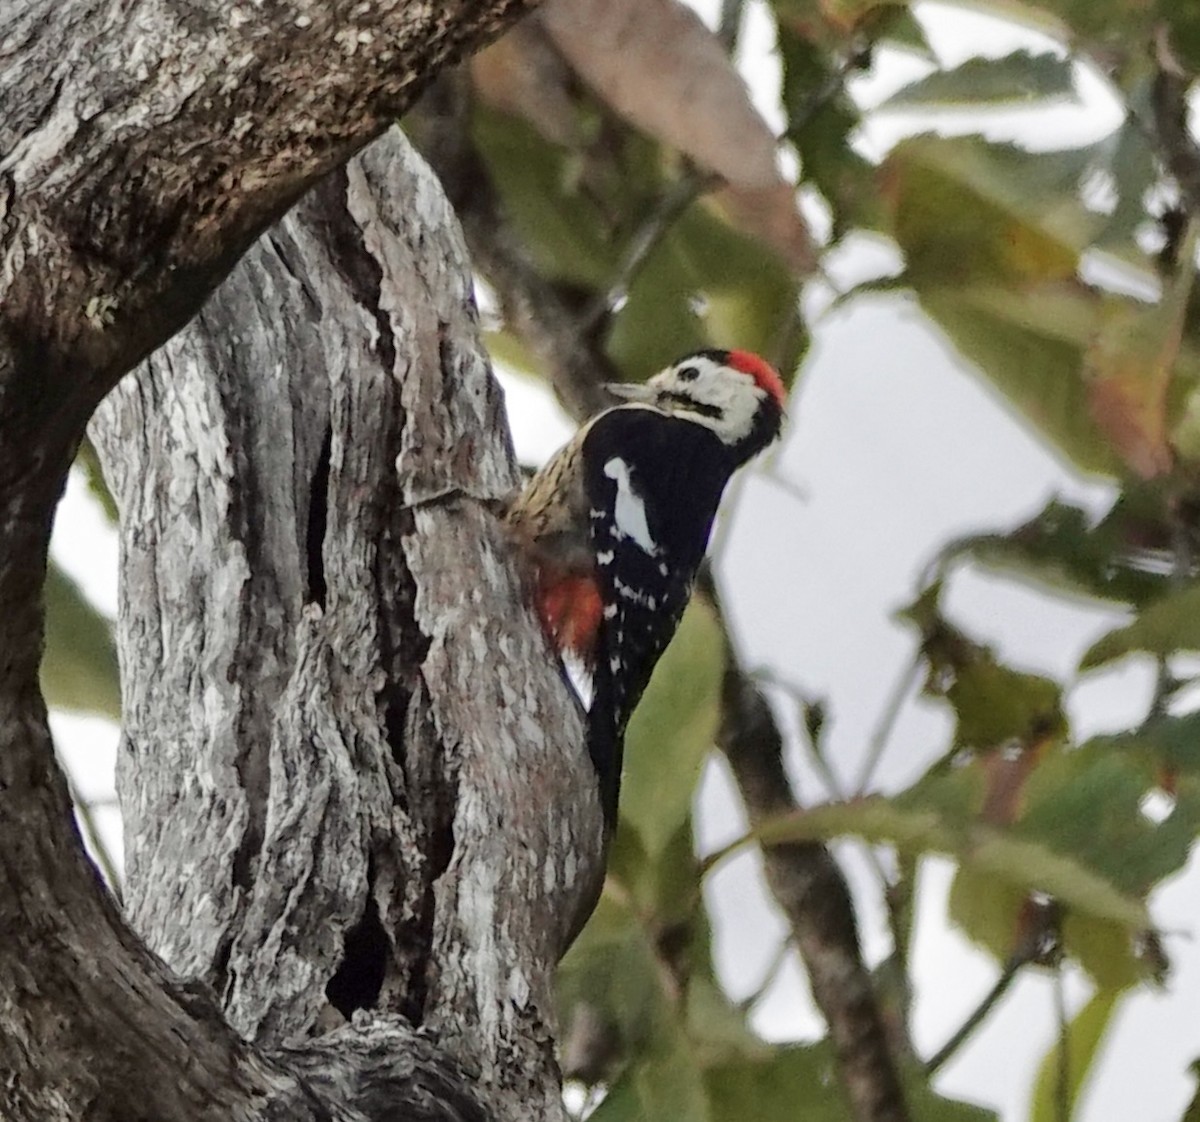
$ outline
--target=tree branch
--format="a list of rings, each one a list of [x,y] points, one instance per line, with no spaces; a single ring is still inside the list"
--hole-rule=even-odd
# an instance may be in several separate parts
[[[908,1117],[902,1089],[869,972],[862,961],[855,911],[845,878],[827,848],[816,841],[775,846],[763,849],[764,876],[786,918],[807,970],[816,1003],[828,1024],[838,1068],[855,1118],[860,1122],[904,1122]],[[726,671],[719,742],[730,764],[753,826],[798,808],[782,765],[783,740],[767,702],[756,684],[731,661]]]
[[[115,380],[186,321],[254,238],[323,174],[342,163],[404,111],[439,67],[481,44],[531,5],[531,0],[455,0],[434,4],[300,0],[284,5],[228,5],[217,0],[145,0],[116,6],[97,0],[14,0],[0,14],[0,318],[0,387],[22,377],[70,424],[79,427]]]

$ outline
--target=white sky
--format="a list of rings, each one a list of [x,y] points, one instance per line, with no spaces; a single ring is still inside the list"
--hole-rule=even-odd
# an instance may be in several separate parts
[[[726,600],[749,665],[767,667],[830,702],[832,758],[848,787],[856,779],[863,750],[893,684],[910,660],[915,639],[890,616],[913,595],[919,573],[943,542],[966,532],[1015,526],[1057,493],[1101,509],[1112,493],[1071,473],[1025,430],[966,369],[906,297],[877,295],[818,318],[802,384],[790,408],[791,427],[772,469],[804,491],[801,499],[760,473],[740,489],[720,565]],[[1186,1066],[1200,1054],[1200,953],[1194,941],[1200,872],[1194,859],[1187,873],[1161,889],[1150,902],[1175,966],[1166,992],[1126,998],[1078,1117],[1087,1122],[1178,1120],[1193,1090]],[[1015,664],[1074,682],[1068,699],[1077,736],[1129,725],[1143,716],[1151,670],[1135,662],[1075,682],[1074,669],[1083,650],[1121,618],[1111,610],[1039,597],[1023,587],[967,571],[953,581],[947,605],[953,617]],[[1002,1109],[1005,1122],[1025,1120],[1036,1067],[1055,1037],[1049,976],[1030,970],[938,1081],[944,1092]],[[933,859],[922,866],[915,959],[915,1041],[924,1055],[939,1047],[990,987],[998,966],[946,926],[946,900],[953,866]],[[784,934],[748,853],[718,870],[709,885],[719,970],[735,997],[755,991]],[[61,508],[52,551],[104,611],[115,612],[116,537],[74,480]],[[1096,78],[1082,74],[1083,102],[1036,113],[989,113],[985,132],[994,138],[1021,137],[1037,148],[1084,142],[1106,134],[1119,120],[1119,108]],[[995,55],[1048,42],[977,13],[924,4],[918,9],[941,60],[952,65],[975,53]],[[116,730],[106,722],[54,715],[58,748],[84,798],[111,800]],[[905,707],[876,777],[884,789],[899,789],[914,779],[948,742],[946,713],[918,701]],[[503,378],[518,452],[527,463],[544,459],[572,430],[542,389],[518,378]],[[775,1038],[814,1037],[821,1029],[794,960],[755,1012],[759,1030]],[[714,763],[699,794],[700,845],[707,851],[740,834],[745,826],[724,770]],[[769,20],[750,3],[741,56],[767,119],[779,122]],[[825,265],[840,288],[897,266],[888,246],[860,237],[838,250]],[[889,949],[876,886],[855,846],[839,847],[863,907],[864,940],[873,962]],[[879,157],[904,131],[932,127],[968,132],[978,120],[885,115],[872,119],[861,139],[864,152]],[[914,59],[893,55],[855,91],[869,106],[928,68]],[[791,762],[804,799],[824,797],[815,776],[798,754]],[[119,855],[118,815],[109,805],[97,813],[109,847]],[[1077,1010],[1090,993],[1082,975],[1068,976],[1068,1005]],[[828,293],[812,292],[813,309],[828,306]],[[696,5],[711,20],[718,0]]]

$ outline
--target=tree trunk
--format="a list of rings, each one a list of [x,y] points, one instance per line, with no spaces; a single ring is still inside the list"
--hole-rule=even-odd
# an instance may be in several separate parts
[[[519,5],[501,0],[440,5],[297,3],[280,8],[16,0],[0,20],[0,775],[0,1118],[30,1120],[557,1118],[561,1113],[553,1043],[552,968],[600,883],[602,826],[578,711],[527,612],[491,505],[516,482],[497,395],[480,350],[460,239],[438,186],[397,135],[329,181],[254,249],[194,325],[116,391],[94,428],[122,509],[122,654],[126,720],[119,781],[127,823],[130,922],[156,956],[124,925],[83,854],[37,689],[42,583],[52,510],[86,418],[113,381],[190,317],[257,232],[312,182],[382,130],[443,62],[496,31]]]
[[[316,191],[252,250],[197,318],[104,402],[92,428],[122,514],[120,649],[126,686],[119,786],[126,822],[129,915],[137,931],[175,970],[213,986],[237,1032],[267,1047],[314,1034],[365,1007],[404,1015],[477,1073],[497,1118],[555,1118],[561,1109],[553,1043],[553,969],[570,932],[599,885],[601,840],[594,776],[583,750],[580,716],[530,620],[513,610],[521,596],[491,506],[517,483],[498,393],[480,349],[469,272],[454,219],[434,178],[396,130]]]

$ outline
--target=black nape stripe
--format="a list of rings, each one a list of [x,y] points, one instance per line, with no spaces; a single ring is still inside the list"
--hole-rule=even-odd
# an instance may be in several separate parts
[[[724,415],[721,408],[697,400],[685,394],[674,392],[665,392],[661,396],[665,399],[681,406],[692,412],[714,419],[722,419]]]

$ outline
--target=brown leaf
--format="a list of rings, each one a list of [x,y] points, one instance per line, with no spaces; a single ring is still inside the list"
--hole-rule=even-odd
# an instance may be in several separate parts
[[[1139,386],[1118,376],[1095,378],[1088,383],[1087,390],[1090,413],[1124,463],[1140,478],[1150,479],[1170,471],[1174,459],[1167,441],[1165,418],[1165,385]]]
[[[985,780],[984,800],[979,816],[981,820],[993,825],[1010,825],[1019,819],[1023,811],[1023,800],[1026,783],[1044,755],[1053,738],[1040,737],[1025,745],[1010,745],[988,752],[980,760]]]
[[[1168,300],[1153,306],[1141,306],[1125,300],[1113,300],[1103,308],[1101,328],[1089,344],[1084,359],[1084,374],[1089,412],[1125,464],[1139,477],[1148,479],[1170,471],[1174,458],[1168,439],[1167,398],[1182,333],[1182,318]]]
[[[476,92],[489,106],[527,120],[547,140],[568,148],[577,142],[576,117],[570,87],[572,76],[543,27],[534,20],[526,20],[514,26],[505,36],[471,58],[470,71]]]
[[[776,138],[753,106],[744,83],[716,38],[692,10],[672,0],[549,0],[536,15],[571,66],[605,103],[640,129],[691,157],[700,166],[743,188],[771,188],[782,182],[775,160]]]
[[[1129,300],[1113,299],[1104,305],[1100,330],[1089,345],[1083,362],[1089,412],[1127,466],[1145,480],[1171,471],[1175,457],[1168,428],[1168,397],[1179,358],[1194,270],[1186,266],[1167,279],[1159,303],[1145,306]],[[1193,222],[1184,236],[1180,260],[1190,262],[1195,256],[1197,233]]]
[[[772,249],[796,276],[807,276],[814,272],[818,262],[818,253],[806,221],[797,209],[795,189],[789,183],[781,182],[771,186],[759,188],[726,186],[712,196],[731,224],[744,233]]]

